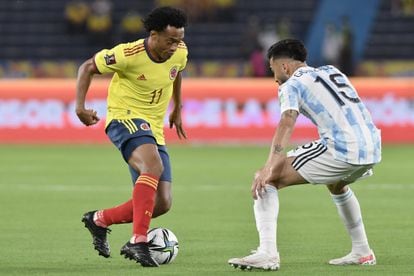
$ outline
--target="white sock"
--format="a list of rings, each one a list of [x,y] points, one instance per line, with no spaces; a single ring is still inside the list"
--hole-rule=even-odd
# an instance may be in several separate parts
[[[334,202],[336,205],[340,216],[351,238],[352,244],[352,253],[359,254],[365,256],[370,254],[370,250],[364,226],[362,218],[360,206],[358,200],[352,191],[348,186],[348,190],[343,194],[339,195],[335,195],[331,194]]]
[[[276,256],[277,252],[276,235],[277,218],[279,210],[279,206],[278,193],[275,187],[270,185],[266,185],[265,188],[266,192],[263,193],[263,197],[258,199],[254,201],[254,213],[256,221],[256,224],[259,235],[260,244],[258,250],[266,253],[272,256]]]

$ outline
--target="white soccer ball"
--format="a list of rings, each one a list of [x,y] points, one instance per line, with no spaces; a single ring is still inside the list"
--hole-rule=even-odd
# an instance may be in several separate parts
[[[153,228],[148,231],[147,235],[150,252],[152,257],[160,264],[167,264],[172,262],[176,257],[178,253],[179,249],[178,239],[172,231],[168,229],[164,228]]]

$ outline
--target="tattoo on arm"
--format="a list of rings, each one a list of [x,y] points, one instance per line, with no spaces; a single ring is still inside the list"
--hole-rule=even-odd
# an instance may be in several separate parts
[[[284,149],[281,145],[277,144],[273,146],[273,154],[277,154],[282,153]]]
[[[278,144],[273,145],[272,149],[272,153],[276,155],[276,154],[280,154],[284,152],[284,147],[280,144],[282,140],[286,138],[285,136],[288,135],[290,136],[290,133],[293,128],[293,126],[299,114],[298,111],[294,110],[287,110],[282,113],[282,118],[277,130],[278,131],[277,135],[281,136],[279,140],[275,138],[275,141],[278,141]],[[279,126],[281,130],[279,131]]]

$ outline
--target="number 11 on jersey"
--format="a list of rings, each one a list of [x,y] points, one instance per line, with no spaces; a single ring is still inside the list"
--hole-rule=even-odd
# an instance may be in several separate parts
[[[163,89],[159,89],[161,90],[155,90],[152,92],[151,93],[151,99],[150,104],[158,104],[162,95],[163,91]]]

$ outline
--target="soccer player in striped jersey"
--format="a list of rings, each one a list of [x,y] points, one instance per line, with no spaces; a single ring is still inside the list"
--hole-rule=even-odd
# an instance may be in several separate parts
[[[186,138],[181,119],[181,71],[185,68],[187,60],[187,49],[183,41],[187,17],[181,10],[169,7],[161,7],[153,10],[144,20],[144,26],[149,33],[148,37],[133,42],[120,44],[111,49],[101,50],[81,65],[79,69],[77,81],[76,114],[83,123],[88,126],[96,124],[99,120],[97,112],[84,106],[88,89],[95,74],[114,73],[108,91],[106,124],[105,131],[109,138],[122,154],[129,167],[134,185],[131,199],[114,207],[85,213],[82,220],[92,236],[95,249],[104,257],[110,257],[110,249],[107,239],[108,227],[113,224],[133,223],[132,237],[121,249],[121,254],[130,259],[138,262],[143,266],[158,266],[158,264],[150,255],[148,247],[147,234],[151,219],[167,212],[172,205],[171,184],[171,170],[169,157],[165,144],[163,129],[163,122],[171,97],[174,103],[169,119],[170,127],[175,126],[179,138]]]
[[[232,266],[244,269],[256,268],[270,270],[280,269],[280,261],[276,240],[277,219],[279,210],[278,190],[289,186],[308,183],[315,184],[324,184],[328,189],[352,241],[352,251],[344,257],[330,260],[329,265],[376,265],[376,258],[368,243],[358,200],[348,185],[362,177],[371,175],[373,166],[381,161],[381,142],[380,131],[375,127],[370,114],[347,77],[334,66],[328,65],[317,68],[311,67],[306,64],[307,51],[301,41],[293,39],[286,39],[274,44],[268,51],[268,57],[275,80],[279,85],[279,98],[282,115],[273,139],[269,155],[265,165],[255,175],[251,190],[254,201],[254,211],[260,243],[258,248],[250,255],[240,258],[233,258],[228,261]],[[317,127],[320,139],[301,146],[294,150],[285,153],[297,118],[300,113],[309,118]]]

